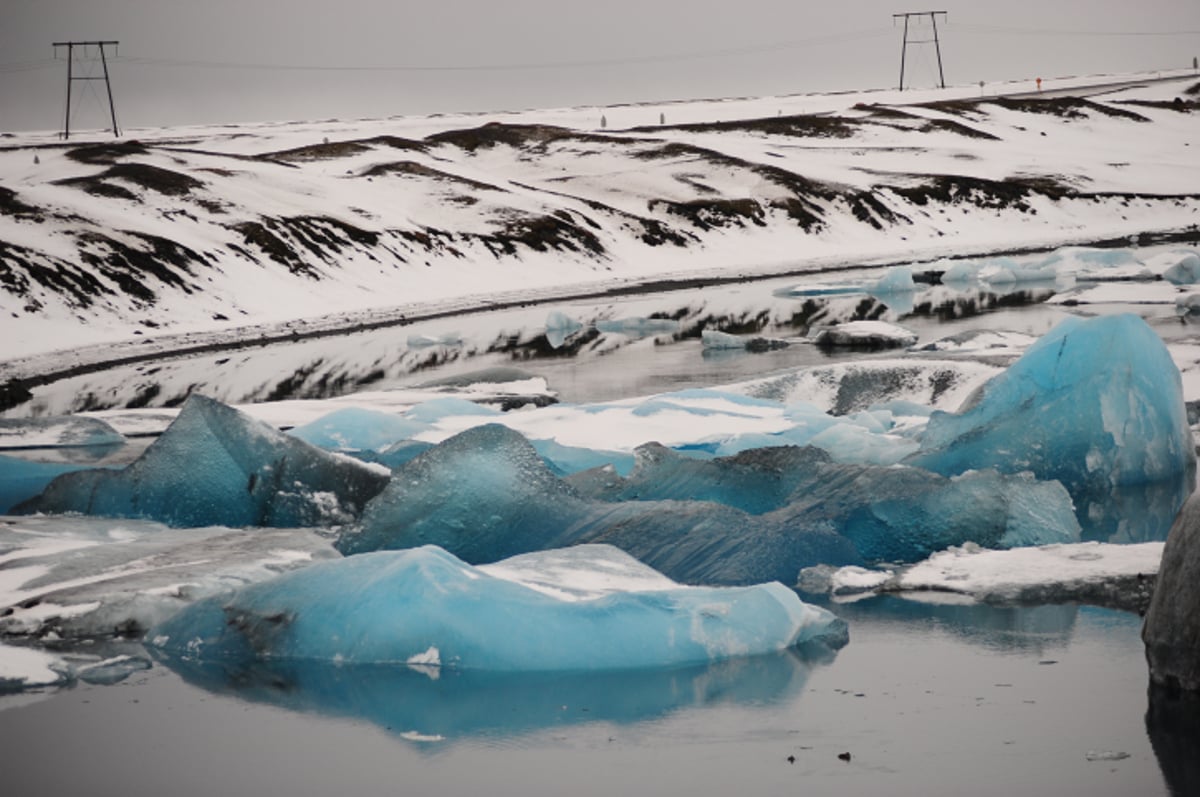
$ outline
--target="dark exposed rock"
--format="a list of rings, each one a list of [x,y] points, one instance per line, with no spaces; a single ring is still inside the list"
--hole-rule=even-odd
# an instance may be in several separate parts
[[[117,163],[97,175],[69,178],[56,181],[56,185],[77,187],[95,195],[137,199],[135,194],[122,186],[114,184],[110,181],[117,180],[168,196],[184,196],[204,187],[205,183],[188,175],[144,163]]]
[[[1200,693],[1200,494],[1192,494],[1177,516],[1166,542],[1156,588],[1146,618],[1142,633],[1152,684],[1169,691]]]

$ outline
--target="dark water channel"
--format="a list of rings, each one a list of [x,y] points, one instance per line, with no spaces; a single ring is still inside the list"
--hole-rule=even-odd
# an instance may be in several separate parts
[[[489,312],[330,337],[138,364],[62,380],[33,390],[35,399],[3,414],[8,418],[136,407],[177,406],[194,390],[229,403],[251,403],[289,399],[312,399],[422,385],[496,367],[513,367],[545,379],[562,402],[602,401],[693,387],[710,387],[795,368],[872,356],[905,357],[904,353],[821,349],[802,340],[817,327],[857,320],[881,320],[899,324],[917,334],[923,343],[971,329],[1001,329],[1039,336],[1064,316],[1064,309],[1042,303],[1054,293],[1053,286],[1035,285],[1004,294],[981,290],[928,286],[916,293],[876,297],[868,294],[790,295],[803,280],[789,278],[602,300],[591,300]],[[700,337],[705,329],[788,340],[789,346],[755,354],[704,349]],[[563,341],[546,327],[551,313],[561,313],[581,326]]]

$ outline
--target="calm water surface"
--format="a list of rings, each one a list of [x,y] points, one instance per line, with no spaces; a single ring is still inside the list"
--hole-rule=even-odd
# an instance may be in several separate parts
[[[477,679],[413,672],[228,672],[158,665],[118,685],[69,688],[32,703],[29,695],[0,700],[0,776],[9,795],[397,794],[599,795],[640,794],[1139,795],[1170,794],[1146,729],[1146,675],[1136,615],[1064,605],[1019,609],[927,604],[886,596],[833,607],[851,622],[851,643],[834,656],[783,656],[674,673]],[[1113,754],[1114,760],[1089,760],[1089,753]],[[1167,748],[1168,767],[1180,763]]]

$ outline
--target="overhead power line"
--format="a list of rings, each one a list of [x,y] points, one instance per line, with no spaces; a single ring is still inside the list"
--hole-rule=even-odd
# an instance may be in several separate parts
[[[1018,34],[1062,37],[1067,36],[1098,37],[1164,37],[1200,35],[1200,29],[1194,30],[1131,30],[1127,31],[1070,29],[1033,28],[980,24],[959,24],[954,25],[957,32],[1004,35]]]
[[[889,36],[892,32],[887,28],[811,37],[803,39],[752,45],[741,47],[676,53],[608,58],[550,61],[471,64],[295,64],[124,56],[117,59],[120,63],[129,65],[208,69],[227,69],[269,71],[384,72],[495,72],[582,68],[644,64],[743,56],[797,49],[825,43],[836,43]]]

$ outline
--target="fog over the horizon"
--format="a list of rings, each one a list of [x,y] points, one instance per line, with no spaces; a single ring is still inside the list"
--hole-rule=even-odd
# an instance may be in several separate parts
[[[848,4],[746,0],[740,3],[614,0],[585,4],[548,0],[450,0],[429,4],[350,0],[333,3],[302,0],[6,0],[0,35],[0,131],[60,129],[64,118],[66,83],[65,49],[55,61],[52,41],[119,39],[119,55],[109,64],[119,123],[123,128],[248,121],[371,117],[463,111],[490,111],[896,87],[903,29],[892,14],[930,9],[869,0]],[[1137,5],[1115,0],[1013,1],[1002,4],[950,2],[933,6],[948,13],[937,18],[947,84],[1187,68],[1200,53],[1200,3],[1190,0],[1147,0]],[[74,82],[73,129],[108,126],[103,81]],[[938,72],[932,44],[916,44],[910,49],[906,85],[935,86]],[[914,18],[911,39],[930,39],[929,17]]]

